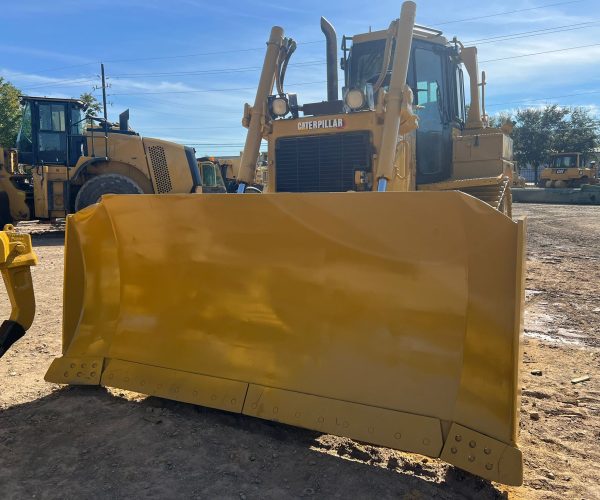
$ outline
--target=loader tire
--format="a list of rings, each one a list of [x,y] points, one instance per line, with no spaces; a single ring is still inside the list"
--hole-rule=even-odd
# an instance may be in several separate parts
[[[143,190],[134,181],[127,177],[119,174],[114,174],[110,173],[97,176],[90,179],[81,187],[77,194],[75,201],[75,211],[79,211],[93,204],[97,203],[104,194],[143,194]]]

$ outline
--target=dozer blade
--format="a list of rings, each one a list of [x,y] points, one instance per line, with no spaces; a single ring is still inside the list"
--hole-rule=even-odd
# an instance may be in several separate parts
[[[54,361],[45,378],[56,383],[99,384],[250,415],[442,459],[485,478],[509,484],[522,483],[522,456],[516,445],[523,276],[524,223],[511,220],[479,200],[460,192],[385,192],[195,196],[191,195],[105,196],[101,202],[67,218],[63,356]]]
[[[35,300],[30,267],[37,264],[37,258],[33,250],[30,235],[17,233],[12,225],[7,224],[0,233],[0,269],[11,306],[11,314],[9,320],[4,320],[0,326],[0,359],[13,344],[23,337],[33,322],[35,311]]]

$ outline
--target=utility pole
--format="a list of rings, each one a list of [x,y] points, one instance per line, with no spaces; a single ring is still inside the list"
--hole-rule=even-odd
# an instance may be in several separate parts
[[[104,128],[105,150],[105,157],[108,157],[108,131],[107,110],[106,87],[105,70],[104,65],[105,64],[101,63],[101,74],[102,86],[103,108]]]

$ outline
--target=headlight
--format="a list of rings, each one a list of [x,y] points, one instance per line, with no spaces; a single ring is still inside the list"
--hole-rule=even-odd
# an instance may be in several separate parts
[[[283,97],[275,97],[271,102],[271,110],[273,115],[281,117],[286,115],[289,111],[289,107],[287,99]]]
[[[346,105],[352,110],[356,110],[360,109],[364,106],[365,102],[365,97],[362,91],[358,89],[349,90],[346,94],[345,99]]]

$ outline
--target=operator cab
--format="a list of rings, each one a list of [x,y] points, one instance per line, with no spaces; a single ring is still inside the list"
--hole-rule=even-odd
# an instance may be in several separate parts
[[[580,168],[580,155],[577,153],[563,153],[559,154],[552,155],[550,162],[550,168]]]
[[[33,166],[48,165],[74,166],[79,158],[83,153],[84,142],[85,104],[81,101],[74,99],[64,99],[41,97],[21,96],[20,100],[23,107],[21,126],[17,139],[20,163]]]
[[[416,132],[417,183],[422,184],[437,182],[450,178],[452,173],[452,137],[454,128],[463,130],[466,118],[465,113],[464,79],[457,48],[449,44],[440,31],[415,25],[408,70],[407,83],[412,90],[419,120],[419,127]],[[345,78],[344,96],[347,106],[351,105],[350,98],[359,101],[358,97],[350,96],[350,92],[360,92],[363,96],[363,106],[368,106],[371,99],[376,102],[377,98],[376,94],[371,98],[372,89],[379,79],[384,62],[386,46],[386,31],[379,31],[343,38],[342,46],[343,53],[342,66]],[[392,42],[389,68],[380,86],[387,90],[390,81],[395,43]],[[352,45],[348,48],[348,40],[352,40]]]

